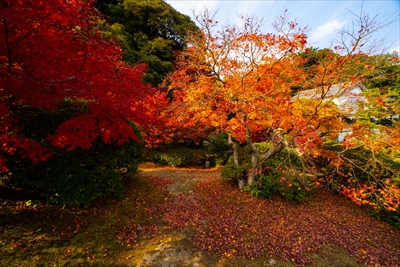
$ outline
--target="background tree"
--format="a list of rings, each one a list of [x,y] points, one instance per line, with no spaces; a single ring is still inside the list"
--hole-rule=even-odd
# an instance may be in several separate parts
[[[103,30],[123,41],[122,43],[124,51],[123,60],[133,65],[139,62],[148,64],[148,71],[145,76],[144,81],[155,85],[161,83],[166,74],[173,71],[174,51],[182,50],[184,46],[184,40],[188,31],[197,31],[198,27],[191,21],[190,17],[182,14],[172,8],[169,4],[162,0],[154,0],[150,1],[142,0],[112,0],[110,1],[98,0],[95,5],[100,11],[107,15],[111,26],[106,26]]]
[[[193,142],[199,142],[207,137],[214,129],[202,115],[190,110],[184,108],[185,104],[182,102],[183,100],[179,94],[175,94],[172,99],[167,92],[163,92],[159,91],[142,101],[140,110],[149,117],[157,119],[139,124],[141,130],[146,141],[146,147],[157,147],[165,145],[172,145],[180,143]]]

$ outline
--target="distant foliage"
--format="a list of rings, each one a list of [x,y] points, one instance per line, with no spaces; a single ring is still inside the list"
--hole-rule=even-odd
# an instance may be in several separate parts
[[[128,63],[133,65],[139,62],[148,64],[148,71],[144,77],[144,82],[156,85],[160,84],[168,73],[174,70],[173,64],[174,58],[174,53],[184,48],[184,40],[188,31],[198,31],[196,24],[191,20],[189,16],[180,13],[169,5],[166,1],[160,0],[147,1],[145,0],[96,0],[95,5],[102,13],[106,15],[111,25],[103,25],[102,30],[104,35],[112,36],[120,42],[124,50],[123,56],[123,60]]]
[[[226,164],[228,160],[230,155],[232,154],[231,149],[231,148],[228,143],[228,137],[226,133],[220,132],[222,133],[212,133],[205,139],[211,144],[206,147],[207,152],[209,152],[207,160],[209,160],[212,165],[222,165]]]
[[[179,145],[166,145],[166,146],[156,149],[149,150],[146,154],[145,159],[149,161],[160,165],[176,167],[179,166],[184,166],[188,164],[194,157],[193,152],[189,149],[183,146]]]

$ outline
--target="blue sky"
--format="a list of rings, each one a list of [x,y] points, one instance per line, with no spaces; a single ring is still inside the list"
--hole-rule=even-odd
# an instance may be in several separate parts
[[[301,26],[308,26],[309,30],[310,43],[316,47],[323,48],[330,47],[331,41],[335,36],[335,29],[339,29],[345,27],[351,27],[354,16],[349,10],[359,15],[363,5],[363,11],[373,17],[378,14],[381,19],[385,19],[392,15],[398,16],[400,9],[400,0],[382,0],[378,1],[368,0],[363,1],[359,0],[349,1],[342,0],[330,1],[326,0],[314,1],[310,0],[306,1],[286,1],[274,0],[252,1],[238,0],[234,1],[226,0],[215,1],[209,0],[202,1],[192,0],[165,0],[179,12],[189,15],[193,18],[192,11],[201,12],[205,5],[213,10],[218,10],[216,18],[220,24],[227,22],[234,24],[241,23],[237,14],[250,15],[254,15],[267,19],[266,26],[271,24],[277,16],[281,15],[286,8],[288,10],[291,19],[296,19]],[[388,48],[385,52],[400,51],[400,21],[396,22],[381,30],[374,36],[377,38],[385,38],[389,43],[385,46]]]

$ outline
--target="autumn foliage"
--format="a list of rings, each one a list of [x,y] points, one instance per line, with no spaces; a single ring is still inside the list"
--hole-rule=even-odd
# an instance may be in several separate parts
[[[229,25],[219,26],[210,10],[206,10],[196,18],[203,29],[203,35],[193,34],[187,38],[187,50],[179,57],[176,70],[168,79],[168,88],[183,99],[183,110],[202,115],[209,124],[225,132],[231,137],[229,141],[234,151],[234,165],[247,165],[247,178],[238,181],[241,188],[246,184],[253,186],[262,172],[261,165],[286,149],[294,151],[304,159],[302,166],[305,172],[316,172],[312,168],[320,157],[325,158],[325,164],[332,167],[330,173],[325,173],[327,177],[334,179],[350,166],[359,173],[368,172],[367,179],[354,179],[354,184],[344,184],[340,191],[359,203],[352,190],[359,192],[366,186],[374,186],[374,198],[364,199],[363,204],[381,203],[380,207],[397,209],[399,200],[399,184],[395,183],[391,176],[397,175],[395,170],[376,157],[371,158],[370,169],[366,169],[344,156],[344,152],[355,147],[362,147],[374,155],[379,152],[388,151],[391,157],[396,158],[399,143],[397,122],[388,127],[380,126],[380,136],[374,135],[374,127],[361,116],[357,123],[350,122],[363,110],[373,108],[361,94],[351,94],[350,90],[355,84],[365,81],[373,71],[374,66],[368,58],[378,48],[369,42],[372,34],[382,27],[377,20],[366,15],[355,18],[361,29],[351,32],[343,30],[340,38],[341,42],[328,51],[310,66],[307,58],[303,54],[309,54],[310,48],[307,43],[306,29],[289,19],[287,12],[277,18],[273,25],[274,31],[266,34],[262,29],[263,21],[253,17],[243,17],[243,26]],[[345,128],[353,130],[343,144],[337,144],[341,149],[335,151],[327,149],[324,143],[333,141]],[[343,94],[348,94],[348,98],[355,99],[352,105],[345,107],[335,104],[333,99]],[[240,162],[238,148],[239,144],[247,146],[250,150],[249,159],[245,162]],[[266,141],[271,145],[269,149],[261,152],[254,143]],[[306,97],[302,96],[301,91],[313,89],[313,95]],[[378,169],[383,171],[378,175]]]
[[[9,155],[19,154],[22,158],[29,159],[36,163],[49,159],[53,153],[48,146],[70,150],[91,148],[95,140],[100,140],[106,144],[114,143],[120,145],[130,140],[140,141],[128,121],[142,122],[150,119],[136,109],[136,103],[152,92],[151,88],[143,84],[141,80],[146,68],[143,64],[132,67],[120,61],[121,49],[112,40],[104,39],[96,28],[98,16],[90,1],[47,1],[3,0],[1,4],[1,35],[0,58],[1,62],[0,73],[0,105],[1,123],[0,138],[1,142],[0,167],[3,172],[7,170],[7,159]],[[19,122],[23,116],[32,112],[56,112],[66,100],[72,103],[70,109],[72,116],[63,122],[43,140],[38,140],[33,136],[25,136]]]

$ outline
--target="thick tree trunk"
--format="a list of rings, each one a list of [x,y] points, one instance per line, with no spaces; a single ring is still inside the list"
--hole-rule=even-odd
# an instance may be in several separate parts
[[[259,161],[259,152],[257,148],[254,144],[252,140],[252,134],[250,128],[247,127],[246,130],[246,134],[245,139],[246,137],[246,142],[250,150],[251,154],[251,167],[249,171],[248,172],[248,179],[247,183],[251,185],[255,182],[255,178],[258,165]]]

